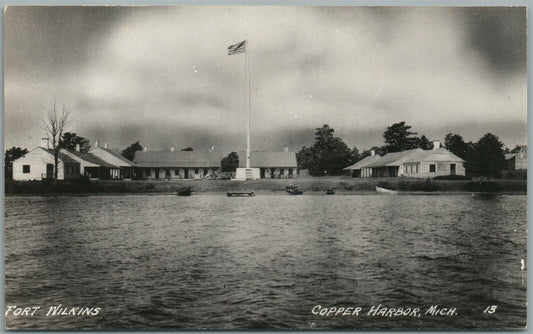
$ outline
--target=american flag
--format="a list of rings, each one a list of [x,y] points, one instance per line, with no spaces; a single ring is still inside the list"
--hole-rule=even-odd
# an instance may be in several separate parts
[[[228,48],[228,55],[233,55],[246,52],[246,47],[247,41],[245,40],[241,42],[230,46]]]

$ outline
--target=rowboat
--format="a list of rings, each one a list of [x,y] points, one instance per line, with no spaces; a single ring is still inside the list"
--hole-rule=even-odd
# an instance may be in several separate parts
[[[299,190],[296,185],[290,185],[286,187],[286,190],[289,195],[299,195],[303,194],[303,191]]]
[[[326,195],[334,195],[335,193],[335,189],[333,188],[329,189],[326,190]]]
[[[172,193],[175,195],[182,196],[189,196],[195,193],[192,191],[192,187],[182,187],[184,188],[179,188],[176,192]]]
[[[376,186],[375,188],[377,192],[381,194],[392,195],[396,195],[400,192],[397,191],[384,188]]]
[[[251,197],[255,196],[255,193],[253,192],[228,192],[225,194],[229,197]]]

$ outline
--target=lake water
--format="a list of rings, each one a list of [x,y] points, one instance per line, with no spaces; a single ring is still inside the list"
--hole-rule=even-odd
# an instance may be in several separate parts
[[[38,307],[33,316],[16,314],[12,308],[6,317],[7,328],[74,329],[206,328],[210,329],[413,328],[523,328],[526,323],[526,268],[521,268],[521,258],[527,263],[527,197],[523,195],[478,196],[462,195],[413,195],[399,196],[357,195],[341,196],[309,195],[298,196],[274,195],[249,198],[229,198],[221,194],[184,197],[164,195],[21,197],[7,197],[5,201],[5,306]],[[371,308],[380,305],[387,308],[420,309],[419,314],[393,316],[368,314]],[[429,315],[425,310],[436,304],[449,310],[453,315]],[[350,315],[319,315],[333,308],[351,308]],[[50,306],[68,307],[65,315],[46,316]],[[67,315],[84,308],[91,308],[96,315]],[[357,316],[352,314],[356,307],[362,307]]]

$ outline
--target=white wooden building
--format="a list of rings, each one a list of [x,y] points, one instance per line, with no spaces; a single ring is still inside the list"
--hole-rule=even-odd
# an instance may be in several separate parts
[[[212,173],[220,171],[221,167],[222,153],[214,150],[204,151],[176,151],[172,148],[167,151],[152,151],[145,148],[144,150],[135,152],[134,162],[142,174],[142,177],[146,179],[199,179],[211,177]]]
[[[98,140],[96,141],[95,146],[90,149],[89,152],[90,153],[103,161],[108,164],[119,168],[111,168],[109,173],[111,173],[109,178],[114,179],[131,179],[134,175],[134,167],[136,167],[135,163],[127,159],[118,152],[112,149],[110,149],[106,143],[103,147],[99,146]]]
[[[53,179],[54,175],[54,156],[52,150],[41,147],[37,147],[14,161],[13,162],[13,180],[38,180]],[[65,154],[60,152],[59,156],[58,171],[58,180],[63,180],[78,179],[80,176],[80,163]]]
[[[298,177],[298,172],[296,156],[296,152],[290,152],[287,148],[283,151],[250,151],[250,168],[260,168],[260,178],[293,178]],[[239,158],[239,167],[244,168],[246,167],[246,152],[238,152]]]
[[[464,160],[463,160],[447,150],[440,147],[440,142],[434,142],[434,146],[432,150],[423,150],[419,148],[398,152],[389,153],[383,156],[376,155],[368,157],[351,166],[344,169],[347,170],[353,170],[353,177],[396,177],[400,176],[420,178],[424,178],[449,175],[465,175]]]

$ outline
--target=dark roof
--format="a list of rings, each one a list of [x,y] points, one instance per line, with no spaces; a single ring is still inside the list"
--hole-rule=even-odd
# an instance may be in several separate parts
[[[81,152],[75,151],[68,151],[72,154],[86,161],[99,165],[103,167],[114,168],[119,168],[119,167],[108,163],[94,155],[90,153]]]
[[[250,167],[254,167],[256,168],[261,167],[265,168],[286,167],[293,168],[297,167],[297,163],[296,156],[295,152],[281,151],[274,152],[270,151],[250,151]],[[246,167],[246,151],[241,151],[243,152],[238,152],[239,158],[239,167]]]
[[[173,168],[180,167],[184,168],[207,167],[216,167],[220,168],[221,162],[223,156],[221,152],[215,151],[154,151],[135,151],[134,163],[141,167],[164,167]]]

